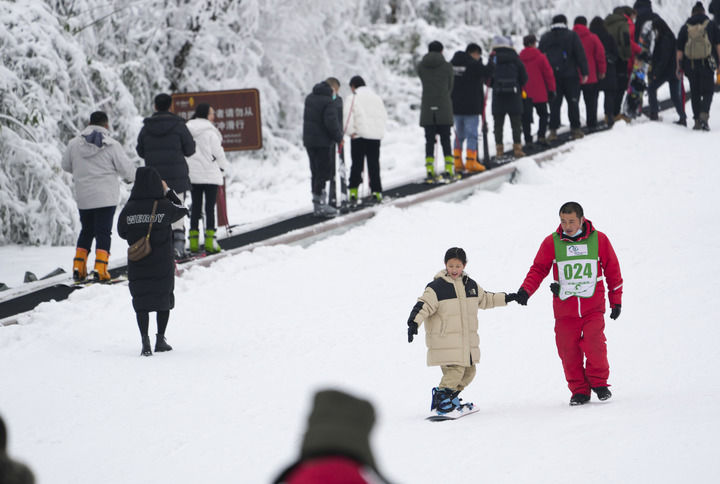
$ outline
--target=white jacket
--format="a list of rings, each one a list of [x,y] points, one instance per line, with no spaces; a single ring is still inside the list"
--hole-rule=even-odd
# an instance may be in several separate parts
[[[196,118],[188,121],[186,125],[194,139],[196,146],[195,153],[186,159],[189,169],[189,176],[191,184],[200,184],[223,185],[223,171],[227,169],[229,165],[222,147],[222,136],[219,130],[209,120],[202,118]]]
[[[101,126],[89,125],[76,137],[70,141],[61,161],[62,168],[73,175],[74,192],[78,207],[81,210],[115,206],[119,203],[119,183],[118,176],[129,182],[133,182],[135,177],[135,166],[126,155],[121,145],[110,137],[108,130]]]
[[[355,89],[355,92],[351,98],[344,103],[344,111],[343,115],[344,123],[343,127],[347,126],[346,135],[369,139],[379,140],[384,138],[387,115],[383,101],[378,95],[366,86],[362,86]]]

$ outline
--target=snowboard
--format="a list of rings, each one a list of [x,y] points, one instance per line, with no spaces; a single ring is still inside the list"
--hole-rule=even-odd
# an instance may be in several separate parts
[[[639,117],[642,113],[643,96],[648,87],[647,73],[648,75],[649,62],[653,47],[653,40],[652,22],[648,21],[643,24],[641,32],[638,39],[638,44],[643,49],[635,58],[623,107],[623,114],[632,120]]]
[[[456,420],[465,416],[475,413],[479,411],[478,407],[471,403],[467,403],[452,411],[447,413],[442,414],[436,412],[427,417],[426,416],[426,420],[435,422],[442,421],[452,420]]]

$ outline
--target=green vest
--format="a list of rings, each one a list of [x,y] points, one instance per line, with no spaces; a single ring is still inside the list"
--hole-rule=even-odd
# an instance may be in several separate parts
[[[558,296],[562,301],[574,296],[588,299],[594,294],[598,278],[597,270],[598,264],[598,236],[595,230],[588,238],[577,242],[562,240],[557,232],[553,234],[555,253],[555,261],[557,265],[560,290]]]

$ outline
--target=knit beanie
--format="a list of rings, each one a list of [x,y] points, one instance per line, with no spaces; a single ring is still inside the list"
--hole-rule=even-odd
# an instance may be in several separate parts
[[[493,37],[493,46],[494,48],[501,47],[507,47],[512,48],[512,42],[510,38],[506,36],[498,35],[497,35]]]
[[[378,471],[369,445],[369,435],[375,421],[375,413],[371,403],[336,390],[323,390],[315,394],[313,408],[309,417],[306,432],[303,439],[300,459],[304,460],[318,456],[337,454],[348,456]]]
[[[692,9],[691,13],[692,15],[703,14],[706,12],[702,2],[698,1]]]

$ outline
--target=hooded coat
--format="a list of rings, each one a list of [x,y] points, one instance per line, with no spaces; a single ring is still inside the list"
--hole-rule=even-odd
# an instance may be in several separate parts
[[[523,111],[522,89],[526,84],[528,80],[528,76],[524,66],[515,50],[511,47],[495,47],[490,57],[490,63],[493,67],[493,76],[491,85],[493,86],[492,103],[492,112],[493,116],[508,114],[509,115],[520,115]],[[498,92],[497,85],[497,78],[503,64],[511,64],[515,66],[517,87],[517,92],[513,93],[504,93]]]
[[[128,182],[134,181],[135,166],[128,158],[119,143],[111,138],[107,129],[97,125],[89,125],[76,137],[72,139],[63,155],[61,163],[62,168],[73,175],[74,191],[77,202],[78,208],[82,210],[113,206],[117,205],[119,201],[119,186],[118,175]]]
[[[204,118],[195,118],[187,121],[187,127],[194,139],[196,146],[196,152],[187,159],[191,184],[223,185],[223,172],[229,167],[222,144],[222,135],[212,122]]]
[[[531,99],[533,103],[544,103],[548,101],[548,92],[554,92],[556,89],[556,84],[552,69],[545,55],[538,49],[534,47],[526,47],[520,52],[519,57],[525,67],[528,77],[528,81],[525,87],[526,96]]]
[[[341,124],[342,109],[334,102],[332,87],[324,81],[315,85],[311,93],[305,99],[303,123],[303,145],[310,148],[329,147],[342,141],[343,136]]]
[[[573,27],[573,31],[579,36],[584,49],[588,66],[588,79],[586,84],[594,84],[598,82],[600,76],[604,77],[606,73],[606,59],[604,46],[598,36],[593,33],[584,25],[577,24]]]
[[[144,119],[142,128],[139,134],[136,149],[138,155],[145,160],[146,166],[155,168],[166,184],[178,194],[190,190],[189,172],[186,158],[194,154],[195,150],[195,143],[183,119],[176,115],[167,111],[155,112],[151,117]]]
[[[433,51],[426,54],[416,68],[422,84],[422,92],[420,122],[420,126],[447,125],[453,125],[454,121],[451,95],[454,82],[454,73],[452,65],[446,61],[442,53]]]
[[[706,30],[711,46],[711,54],[717,65],[718,61],[717,45],[720,41],[720,31],[717,24],[706,15],[701,13],[691,16],[681,28],[677,37],[677,49],[684,52],[686,44],[688,40],[688,25],[697,25],[709,20]],[[692,71],[694,67],[703,68],[709,68],[706,61],[701,62],[697,61],[692,61],[683,55],[682,66],[683,71],[687,72]]]
[[[538,46],[539,50],[547,56],[553,69],[556,79],[567,78],[577,78],[579,71],[581,76],[588,75],[588,65],[584,49],[579,37],[574,31],[570,30],[566,27],[554,27],[542,36]]]
[[[410,319],[419,325],[425,322],[427,353],[427,366],[454,365],[469,366],[478,362],[480,357],[477,310],[505,306],[505,293],[494,293],[486,292],[464,273],[456,279],[452,279],[444,269],[435,275],[434,280],[429,284],[413,309]]]
[[[617,84],[616,73],[617,65],[621,63],[616,42],[607,30],[604,25],[601,28],[595,29],[591,26],[591,32],[598,36],[603,45],[606,62],[606,75],[604,79],[598,80],[598,88],[603,91],[613,92],[617,89],[616,82]]]
[[[454,73],[454,82],[451,95],[453,111],[453,115],[478,115],[482,113],[484,100],[483,84],[486,78],[489,77],[489,69],[483,65],[482,61],[473,59],[470,55],[463,51],[457,51],[454,55],[450,62],[452,64]]]
[[[133,307],[136,312],[150,312],[171,310],[174,306],[174,280],[175,266],[172,249],[172,223],[187,215],[187,209],[174,204],[164,196],[161,177],[156,170],[150,167],[139,167],[136,172],[134,184],[128,202],[118,216],[117,229],[119,235],[131,245],[147,234],[154,201],[158,201],[157,209],[150,234],[151,253],[139,261],[128,261],[128,271],[129,287],[133,302]]]

